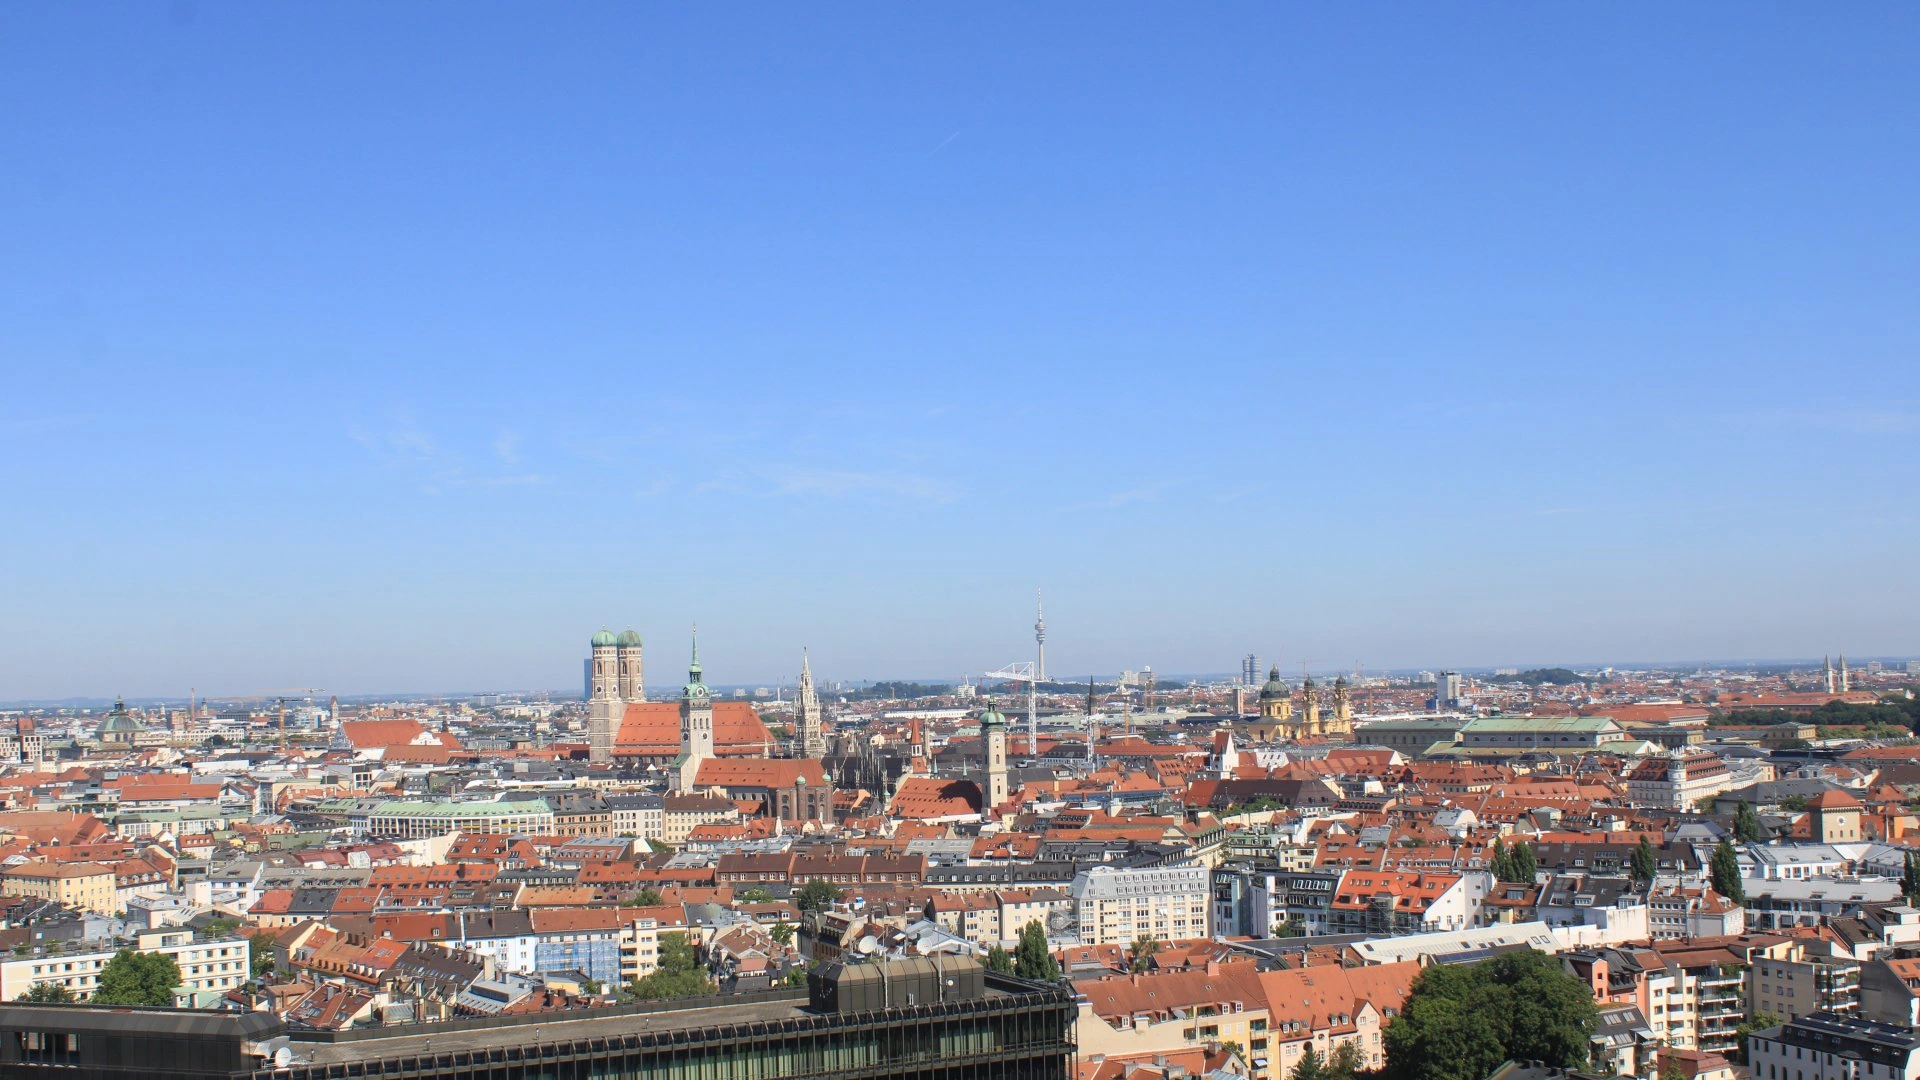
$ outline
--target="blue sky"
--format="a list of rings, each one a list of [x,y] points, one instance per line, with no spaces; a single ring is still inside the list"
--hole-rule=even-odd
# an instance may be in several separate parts
[[[0,533],[0,697],[324,687],[346,691],[576,685],[586,637],[602,624],[644,632],[655,686],[676,683],[694,620],[715,682],[788,676],[805,645],[828,677],[957,676],[1028,655],[1033,589],[1045,587],[1055,671],[1230,670],[1242,652],[1333,668],[1920,652],[1913,542],[1920,442],[1920,202],[1920,10],[1908,5],[789,5],[175,4],[0,6],[0,474],[10,521]]]

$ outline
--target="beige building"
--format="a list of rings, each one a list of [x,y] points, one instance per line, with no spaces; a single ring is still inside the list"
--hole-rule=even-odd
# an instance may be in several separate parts
[[[740,816],[739,807],[731,800],[717,796],[697,794],[671,794],[663,797],[661,840],[665,843],[677,847],[683,845],[692,829],[701,824],[736,822]]]
[[[59,902],[74,908],[106,915],[117,914],[116,875],[112,868],[94,863],[27,863],[0,873],[0,893]]]
[[[1769,1014],[1789,1021],[1819,1010],[1849,1016],[1860,1012],[1861,964],[1843,949],[1828,940],[1794,940],[1782,948],[1768,949],[1768,954],[1755,957],[1747,981],[1749,1015]]]
[[[935,897],[927,904],[932,921],[947,931],[983,947],[997,945],[1012,946],[1024,926],[1037,920],[1044,928],[1055,911],[1070,911],[1071,903],[1067,896],[1053,889],[960,893]]]
[[[250,976],[249,942],[240,938],[198,941],[192,930],[170,929],[140,932],[131,948],[140,953],[160,953],[172,956],[180,968],[182,985],[192,992],[225,992],[246,982]],[[14,956],[0,962],[0,998],[11,1002],[39,983],[63,986],[79,999],[87,999],[97,989],[100,972],[121,949],[115,948],[52,950],[43,946],[24,956]]]
[[[1204,1046],[1211,1042],[1235,1042],[1244,1049],[1258,1044],[1269,1064],[1253,1072],[1260,1080],[1285,1080],[1285,1074],[1272,1068],[1274,1055],[1267,1051],[1270,1014],[1255,963],[1231,962],[1203,969],[1081,979],[1072,982],[1080,1001],[1075,1035],[1082,1064],[1104,1057],[1168,1053]]]

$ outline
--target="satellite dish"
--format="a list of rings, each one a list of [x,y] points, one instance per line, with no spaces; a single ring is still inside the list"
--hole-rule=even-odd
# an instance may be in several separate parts
[[[856,948],[858,952],[864,955],[871,955],[879,949],[879,943],[876,936],[869,934],[861,937],[857,943]]]
[[[282,1046],[275,1051],[273,1057],[275,1068],[286,1068],[291,1064],[292,1056],[289,1046]]]

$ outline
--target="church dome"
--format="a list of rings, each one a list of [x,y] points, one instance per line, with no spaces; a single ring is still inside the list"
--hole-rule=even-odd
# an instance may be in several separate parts
[[[616,644],[616,638],[614,634],[604,627],[591,638],[591,646],[596,647],[612,646]]]
[[[980,715],[979,720],[982,727],[997,726],[1004,727],[1007,722],[1006,717],[995,708],[993,701],[990,698],[986,710]]]
[[[1260,692],[1260,699],[1265,700],[1273,700],[1290,696],[1290,692],[1285,683],[1279,678],[1277,664],[1270,669],[1269,678]]]
[[[146,730],[146,725],[138,718],[130,714],[122,700],[116,700],[115,705],[99,726],[98,733],[102,738],[109,735],[129,735]]]
[[[642,639],[637,632],[630,628],[619,634],[615,640],[615,644],[623,647],[630,646],[637,647],[642,645]]]

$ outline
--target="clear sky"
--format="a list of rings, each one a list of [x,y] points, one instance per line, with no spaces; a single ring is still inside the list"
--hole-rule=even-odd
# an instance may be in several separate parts
[[[1320,668],[1920,653],[1920,68],[1915,4],[267,4],[0,4],[0,696],[576,686],[588,636],[601,625],[644,633],[653,686],[677,685],[695,620],[711,680],[790,678],[806,645],[823,677],[955,677],[1030,656],[1033,590],[1045,588],[1054,672],[1231,670],[1245,651]]]

